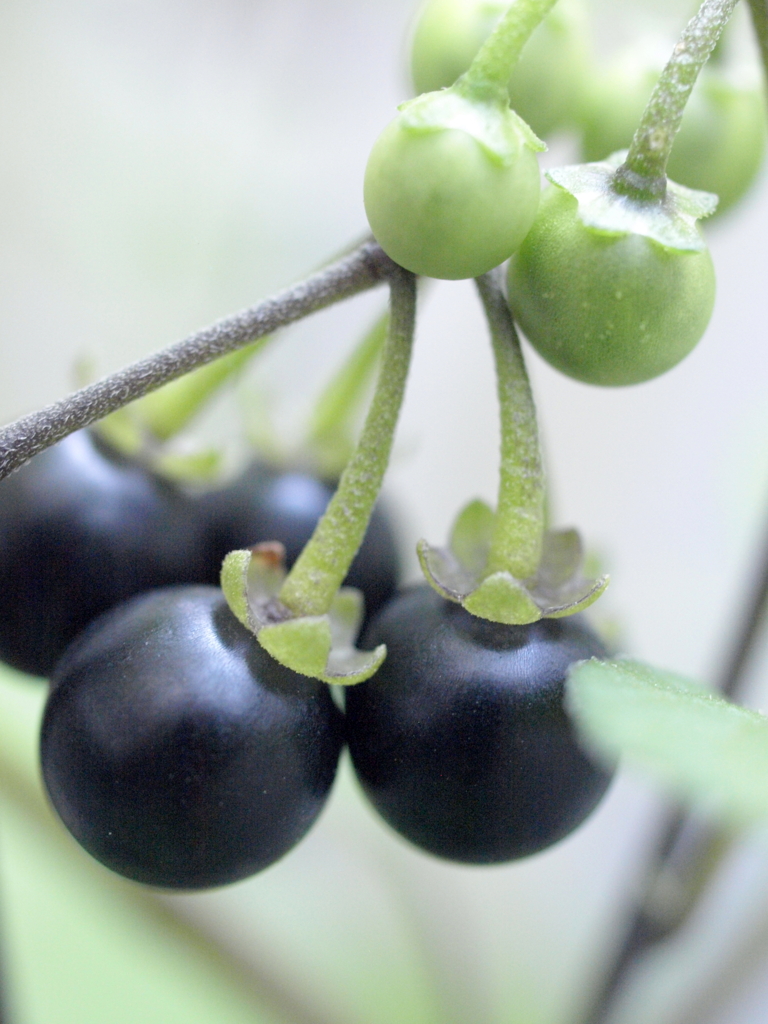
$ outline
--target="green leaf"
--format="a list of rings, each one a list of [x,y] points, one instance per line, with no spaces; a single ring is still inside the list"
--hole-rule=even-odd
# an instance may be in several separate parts
[[[160,440],[167,440],[177,435],[206,404],[225,382],[241,371],[252,356],[266,346],[272,337],[268,335],[198,368],[146,395],[134,404],[134,410],[139,420],[154,437]]]
[[[633,661],[599,662],[594,660],[574,665],[569,675],[567,694],[570,708],[588,746],[601,758],[611,761],[620,755],[653,775],[672,795],[685,801],[702,805],[729,824],[747,826],[768,819],[768,717],[733,704],[688,679]]]
[[[214,449],[202,449],[194,451],[183,452],[160,451],[154,459],[152,468],[164,478],[182,483],[200,483],[214,480],[220,475],[223,461],[222,453]]]
[[[93,428],[112,448],[126,456],[136,456],[140,454],[145,446],[145,437],[141,426],[136,419],[133,408],[129,405],[117,410],[100,420]]]
[[[355,418],[376,369],[388,334],[389,314],[388,309],[375,323],[322,392],[313,411],[306,446],[314,457],[322,477],[332,479],[339,477],[354,451]]]

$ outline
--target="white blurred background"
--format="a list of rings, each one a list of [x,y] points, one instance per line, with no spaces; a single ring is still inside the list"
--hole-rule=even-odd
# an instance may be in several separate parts
[[[408,90],[404,48],[414,0],[218,0],[3,0],[0,10],[0,417],[5,421],[63,395],[73,386],[75,363],[85,358],[104,374],[297,280],[366,230],[361,184],[369,147]],[[595,817],[565,843],[527,862],[494,869],[457,868],[416,853],[374,819],[345,771],[321,822],[299,848],[263,875],[221,892],[163,899],[164,907],[191,923],[254,983],[243,1019],[322,1024],[566,1024],[574,1022],[618,930],[660,803],[642,780],[622,776]],[[529,352],[558,524],[577,525],[614,580],[595,614],[619,627],[625,649],[645,660],[706,680],[714,680],[739,613],[768,512],[768,359],[766,321],[768,182],[764,175],[749,198],[708,232],[718,277],[718,299],[710,329],[694,353],[666,377],[631,389],[606,391],[567,381]],[[400,510],[408,550],[420,535],[441,543],[456,512],[471,497],[494,498],[498,447],[495,397],[489,346],[471,282],[435,284],[424,298],[412,374],[387,489]],[[45,842],[10,797],[0,821],[5,973],[15,1024],[138,1021],[192,1019],[173,1002],[141,1004],[142,981],[130,969],[97,975],[86,949],[122,949],[112,932],[67,954],[69,927],[44,891]],[[743,842],[685,939],[639,980],[616,1018],[627,1024],[758,1024],[768,1010],[768,865],[763,844]],[[297,439],[311,398],[385,302],[377,291],[286,331],[253,369],[254,401],[269,401],[283,436]],[[638,4],[592,0],[601,54],[639,35],[652,22],[676,36],[693,6],[686,0]],[[89,865],[77,900],[97,900],[103,872]],[[766,704],[765,657],[754,659],[752,701]],[[216,433],[234,432],[231,403],[207,424]],[[562,137],[546,160],[571,161],[574,141]],[[198,1020],[228,1021],[223,1008]],[[66,848],[75,875],[81,854]],[[735,960],[725,982],[719,967]]]

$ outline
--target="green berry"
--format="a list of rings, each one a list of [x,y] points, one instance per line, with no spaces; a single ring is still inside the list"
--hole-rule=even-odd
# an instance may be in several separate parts
[[[365,174],[364,197],[369,223],[378,242],[393,260],[416,274],[445,279],[477,277],[506,260],[522,241],[533,223],[540,191],[540,176],[537,159],[524,133],[517,129],[511,110],[506,112],[510,119],[504,123],[507,152],[503,158],[488,149],[475,135],[461,128],[413,125],[407,107],[386,127],[373,147]],[[502,118],[503,114],[495,108],[479,111],[479,115]],[[455,97],[471,116],[473,104]],[[449,94],[429,94],[440,99]]]
[[[707,248],[697,251],[670,248],[642,234],[600,231],[587,227],[579,216],[577,200],[565,190],[552,186],[544,192],[534,226],[510,264],[508,279],[509,304],[527,339],[545,360],[567,375],[587,383],[610,386],[634,384],[654,378],[677,364],[693,349],[705,331],[712,312],[715,290],[714,268]]]

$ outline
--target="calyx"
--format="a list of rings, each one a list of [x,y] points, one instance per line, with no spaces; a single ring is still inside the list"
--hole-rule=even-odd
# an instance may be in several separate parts
[[[666,247],[686,251],[702,251],[707,247],[696,221],[714,213],[719,199],[715,194],[691,189],[667,179],[665,188],[653,196],[633,195],[619,184],[617,173],[622,167],[626,151],[613,153],[606,161],[550,169],[546,175],[550,181],[576,198],[580,218],[586,226],[599,231],[624,234],[634,233],[648,237]]]
[[[610,581],[606,575],[592,580],[583,575],[583,550],[578,532],[573,529],[544,532],[540,564],[534,576],[519,580],[506,571],[483,575],[490,544],[494,513],[484,502],[477,500],[469,503],[459,515],[453,528],[448,548],[433,547],[422,539],[417,549],[421,566],[428,583],[445,598],[460,604],[470,613],[495,622],[523,625],[545,618],[565,617],[585,609],[601,595]]]
[[[286,575],[284,546],[275,541],[228,553],[222,567],[221,586],[230,608],[242,624],[255,634],[262,647],[280,663],[296,672],[329,683],[349,685],[364,681],[374,674],[386,656],[386,647],[382,644],[373,651],[365,652],[357,650],[354,645],[363,616],[364,604],[362,594],[355,588],[341,587],[326,615],[298,616],[280,600],[279,593]]]

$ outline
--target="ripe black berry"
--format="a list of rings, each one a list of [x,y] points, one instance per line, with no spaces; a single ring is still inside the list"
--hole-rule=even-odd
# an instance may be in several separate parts
[[[230,486],[207,496],[203,501],[211,524],[210,557],[216,572],[229,551],[272,540],[281,542],[286,550],[286,565],[290,568],[311,536],[334,492],[333,486],[305,472],[278,470],[255,462]],[[376,505],[361,547],[351,566],[344,583],[360,589],[364,593],[366,616],[370,616],[392,596],[397,585],[399,573],[399,559],[390,519],[384,507]]]
[[[118,602],[153,587],[205,580],[203,524],[192,501],[182,491],[107,447],[89,431],[79,431],[44,452],[0,484],[0,659],[18,669],[47,677],[67,645],[93,619]]]
[[[565,673],[572,662],[606,654],[601,642],[583,623],[570,618],[542,620],[526,627],[502,625],[478,619],[424,586],[402,592],[380,612],[364,636],[364,647],[386,642],[389,655],[376,676],[346,692],[347,737],[355,769],[368,797],[387,822],[413,843],[438,856],[471,864],[501,862],[535,853],[568,834],[589,814],[609,784],[610,775],[594,765],[577,745],[573,727],[563,707]]]
[[[342,718],[325,685],[287,670],[272,660],[230,612],[219,590],[208,587],[181,587],[155,591],[119,606],[91,625],[68,650],[56,669],[42,727],[41,752],[43,775],[51,800],[66,826],[91,855],[116,872],[146,884],[189,890],[235,882],[270,865],[299,842],[320,812],[332,784],[342,743]]]

